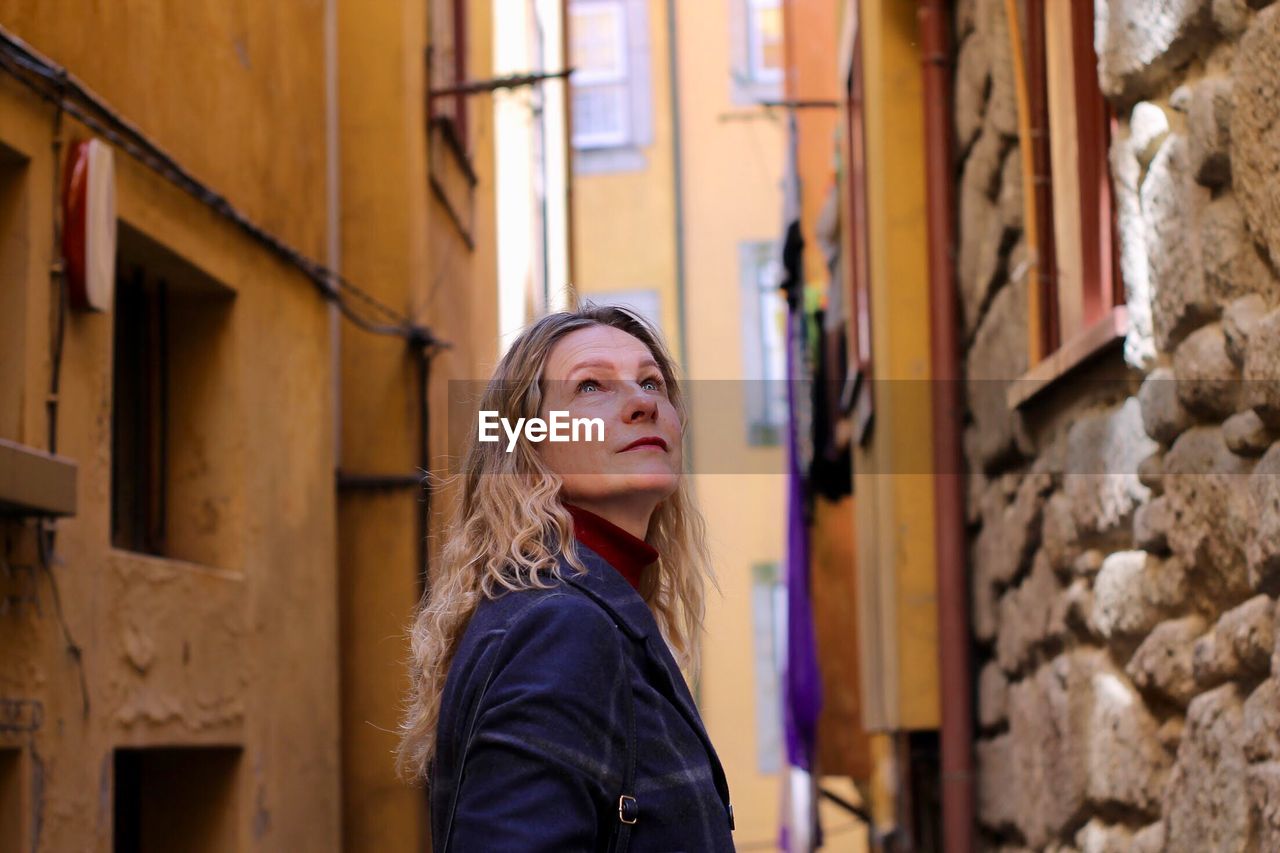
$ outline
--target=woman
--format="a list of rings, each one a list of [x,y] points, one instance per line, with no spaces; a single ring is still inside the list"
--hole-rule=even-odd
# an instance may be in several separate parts
[[[603,440],[571,442],[480,442],[473,432],[464,460],[460,500],[430,589],[412,627],[412,690],[397,758],[403,776],[429,784],[434,851],[732,850],[733,819],[726,779],[680,670],[695,672],[707,566],[703,523],[681,469],[686,413],[671,358],[651,326],[619,308],[588,306],[544,317],[522,333],[499,364],[479,406],[511,422],[566,410],[571,418],[601,418]]]

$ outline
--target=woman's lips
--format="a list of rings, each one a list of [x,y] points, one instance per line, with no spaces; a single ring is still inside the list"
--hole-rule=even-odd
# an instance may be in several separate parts
[[[666,452],[667,448],[667,442],[658,436],[647,436],[636,440],[625,447],[619,452],[627,452],[632,450],[650,447]]]

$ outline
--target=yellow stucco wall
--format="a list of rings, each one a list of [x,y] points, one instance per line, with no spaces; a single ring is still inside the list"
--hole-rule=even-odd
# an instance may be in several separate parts
[[[867,727],[873,731],[937,727],[938,705],[933,483],[928,473],[932,460],[928,278],[926,240],[922,87],[915,6],[887,0],[860,0],[865,87],[865,109],[875,421],[869,442],[854,455],[857,504],[860,628]]]
[[[489,94],[469,99],[469,162],[478,180],[472,194],[452,199],[470,209],[470,248],[431,188],[422,96],[428,84],[423,58],[430,5],[422,3],[373,4],[343,0],[339,25],[340,68],[361,70],[342,73],[340,87],[343,268],[385,301],[425,323],[450,346],[434,357],[430,367],[430,442],[433,473],[448,475],[460,449],[448,447],[448,388],[451,381],[487,380],[496,360],[498,318],[494,226],[492,112]],[[417,515],[425,510],[420,491],[402,488],[393,490],[343,489],[339,502],[339,599],[342,618],[344,848],[351,851],[422,850],[427,832],[424,790],[404,786],[394,775],[390,756],[398,740],[395,729],[407,681],[403,634],[419,592]],[[420,463],[418,364],[401,342],[372,337],[344,324],[342,338],[342,470],[357,474],[413,474]],[[468,2],[468,79],[490,77],[490,3]],[[433,564],[451,495],[432,494],[428,565]]]
[[[174,418],[174,441],[191,452],[169,463],[175,492],[199,479],[207,499],[198,509],[199,523],[225,535],[209,538],[201,563],[116,550],[109,545],[113,314],[72,314],[67,318],[57,450],[78,463],[78,512],[58,525],[55,574],[67,630],[80,647],[88,713],[83,712],[79,670],[66,649],[47,578],[31,575],[38,603],[0,615],[0,697],[42,709],[32,731],[0,733],[0,746],[17,750],[23,835],[41,850],[111,849],[113,748],[219,744],[240,748],[224,829],[244,850],[279,849],[285,839],[303,849],[337,849],[339,833],[338,694],[331,405],[326,307],[309,282],[199,203],[116,152],[119,218],[173,250],[235,295],[215,331],[204,374],[211,387],[174,387],[174,411],[217,410],[218,428]],[[0,5],[0,24],[60,62],[200,177],[265,226],[312,256],[323,250],[323,150],[294,142],[319,137],[323,113],[317,16],[309,7],[271,4],[220,11],[217,4],[192,4],[178,21],[153,2],[126,16],[106,7],[67,3]],[[0,141],[22,158],[17,180],[25,185],[25,278],[5,284],[23,291],[24,312],[0,317],[5,332],[24,338],[19,442],[46,447],[44,398],[48,387],[53,109],[0,74]],[[33,565],[31,534],[18,522],[6,521],[9,563]],[[65,137],[88,135],[83,127],[67,119]],[[177,505],[178,524],[196,508]]]
[[[0,729],[0,792],[17,778],[22,833],[39,831],[38,850],[111,850],[114,747],[235,746],[224,819],[209,835],[243,850],[419,850],[425,829],[422,792],[401,785],[392,775],[393,732],[407,680],[402,632],[416,602],[419,490],[335,491],[335,447],[349,473],[412,475],[419,463],[419,378],[405,342],[341,327],[335,340],[330,309],[309,280],[207,208],[117,150],[119,219],[172,251],[230,294],[212,314],[187,318],[206,327],[211,350],[182,356],[207,362],[206,381],[173,390],[176,416],[171,428],[191,453],[171,462],[176,538],[194,547],[198,562],[110,548],[113,315],[72,313],[67,320],[57,450],[78,463],[78,512],[59,523],[55,569],[67,628],[81,648],[90,712],[82,714],[79,671],[65,649],[46,577],[0,574],[0,597],[32,590],[39,602],[0,613],[0,700],[38,702],[35,731]],[[135,4],[0,1],[0,24],[67,68],[188,170],[259,224],[319,263],[327,263],[324,2]],[[472,245],[468,248],[428,188],[424,93],[428,3],[377,4],[337,0],[339,251],[345,276],[454,344],[431,365],[431,442],[437,467],[445,465],[447,382],[487,376],[496,354],[492,134],[486,95],[471,107],[470,161],[478,182],[470,198]],[[0,211],[6,279],[0,333],[7,340],[0,399],[20,412],[0,421],[4,438],[46,446],[53,109],[0,72]],[[469,3],[469,77],[488,77],[491,15],[488,3]],[[9,564],[34,565],[34,539],[18,522],[4,521]],[[87,134],[67,117],[65,137]]]

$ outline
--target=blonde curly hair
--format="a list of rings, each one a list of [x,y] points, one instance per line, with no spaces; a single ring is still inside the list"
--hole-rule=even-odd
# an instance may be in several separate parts
[[[561,500],[562,481],[525,441],[507,453],[500,443],[478,442],[475,431],[470,431],[459,475],[461,493],[447,525],[442,553],[409,630],[411,686],[399,727],[401,739],[396,752],[396,771],[406,782],[429,784],[429,766],[436,749],[436,732],[445,680],[458,643],[482,597],[493,598],[504,590],[551,587],[561,579],[557,554],[562,553],[578,573],[587,571],[577,554],[572,519]],[[689,678],[697,675],[706,581],[716,584],[705,545],[705,522],[695,503],[688,478],[681,475],[676,491],[656,507],[645,538],[661,555],[644,573],[639,588],[675,658]],[[546,315],[521,333],[498,364],[482,396],[479,409],[500,411],[506,418],[539,416],[544,365],[555,342],[573,331],[595,325],[614,327],[644,342],[658,364],[685,436],[688,414],[673,360],[657,332],[643,319],[624,308],[585,304],[576,310]]]

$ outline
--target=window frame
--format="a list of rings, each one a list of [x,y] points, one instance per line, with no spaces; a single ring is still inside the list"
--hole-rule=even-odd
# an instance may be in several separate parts
[[[448,124],[447,135],[464,161],[469,159],[470,131],[468,116],[468,95],[463,93],[435,96],[429,92],[462,85],[467,79],[467,28],[466,0],[435,0],[431,7],[434,12],[448,7],[450,16],[446,44],[452,51],[452,60],[443,62],[439,60],[445,34],[435,14],[429,23],[428,62],[428,120],[430,124]],[[446,79],[438,79],[440,71],[448,71]],[[442,111],[441,104],[451,105],[451,109]]]
[[[866,162],[865,85],[863,68],[862,29],[858,25],[854,35],[849,72],[845,81],[844,127],[845,181],[849,216],[846,234],[848,251],[842,253],[851,309],[848,337],[849,377],[849,397],[841,401],[843,408],[853,413],[854,441],[863,446],[870,437],[874,416],[874,400],[872,392],[873,363],[869,207]]]
[[[608,9],[614,18],[614,32],[618,69],[607,72],[576,67],[576,61],[570,60],[575,67],[570,86],[570,107],[574,112],[570,145],[575,151],[588,151],[626,147],[632,144],[634,136],[631,99],[632,71],[630,57],[628,6],[627,0],[578,0],[569,4],[568,15],[570,22],[570,51],[576,28],[572,22],[575,15],[590,7],[597,11]],[[620,125],[616,131],[584,132],[573,104],[574,98],[582,91],[615,86],[621,90],[619,107]]]
[[[779,329],[776,370],[770,370],[770,353],[764,344],[769,338],[768,324],[774,317],[785,321],[786,313],[785,296],[777,285],[777,243],[770,240],[743,240],[738,243],[738,272],[742,299],[750,299],[750,304],[744,304],[741,316],[755,328],[748,330],[744,328],[743,345],[746,379],[744,403],[746,407],[746,442],[749,447],[781,447],[787,424],[787,405],[785,397],[786,367],[786,342],[784,329]],[[768,312],[770,295],[774,298],[773,315]],[[772,399],[776,394],[780,396],[775,405]]]
[[[746,68],[751,83],[762,85],[779,85],[785,80],[785,67],[769,68],[763,63],[764,53],[763,40],[761,31],[757,26],[757,16],[760,12],[775,8],[780,18],[784,15],[782,0],[745,0]]]
[[[1081,340],[1100,340],[1099,329],[1122,326],[1124,294],[1119,272],[1116,218],[1108,156],[1111,135],[1115,132],[1116,119],[1098,84],[1093,39],[1093,6],[1064,0],[1027,0],[1027,36],[1028,95],[1032,142],[1034,199],[1037,233],[1035,279],[1036,298],[1029,300],[1031,329],[1029,362],[1033,371],[1043,363],[1063,361],[1053,356],[1063,351],[1078,351]],[[1061,237],[1065,232],[1058,220],[1061,205],[1055,207],[1055,192],[1065,196],[1067,179],[1079,200],[1070,213],[1077,217],[1080,253],[1078,282],[1063,280],[1060,261]],[[1058,43],[1070,46],[1068,79],[1050,79],[1055,70],[1049,62],[1051,27],[1063,24],[1063,18],[1049,15],[1048,3],[1065,3],[1070,33]],[[1057,104],[1059,116],[1069,119],[1074,128],[1074,139],[1066,140],[1054,135],[1054,105],[1050,103],[1050,88],[1070,82],[1073,97]],[[1064,303],[1066,299],[1076,300],[1069,319],[1078,316],[1079,320],[1064,326]],[[1056,187],[1054,166],[1065,164],[1073,170],[1069,177],[1058,172]],[[1060,143],[1056,164],[1053,146],[1055,140]],[[1069,115],[1059,112],[1064,106],[1072,111]]]

